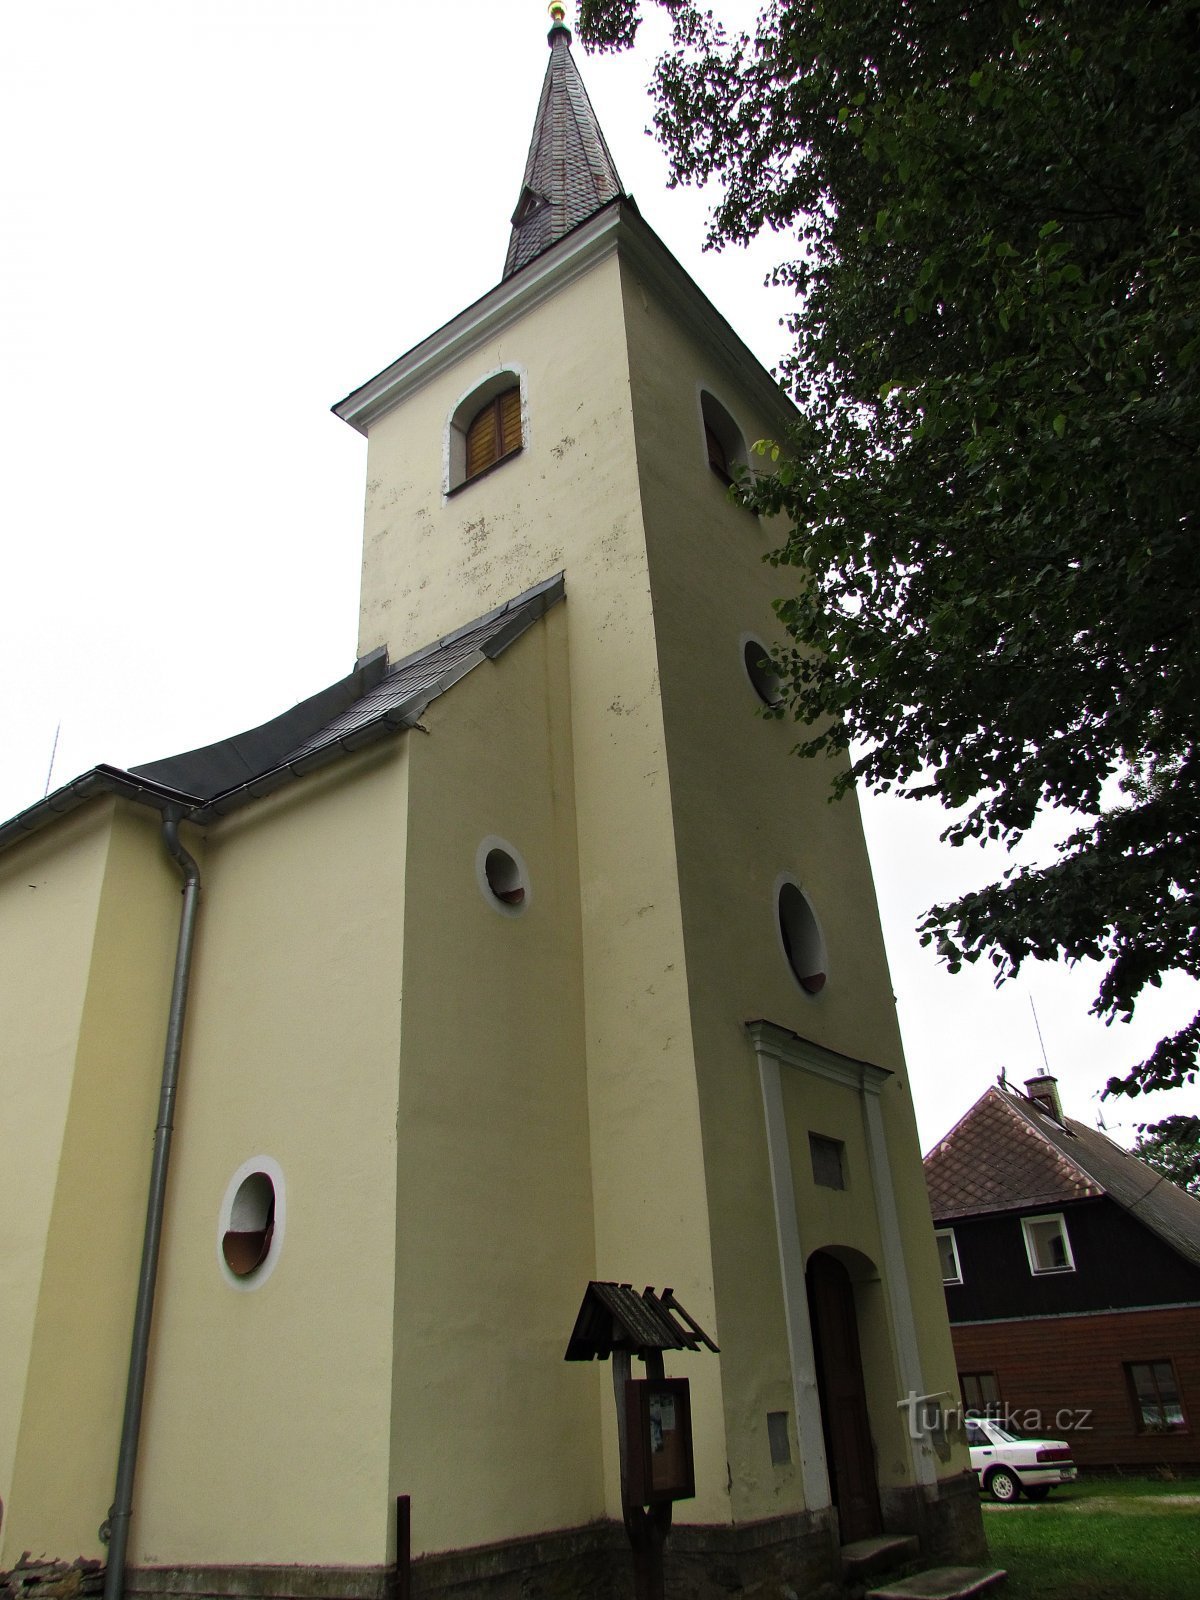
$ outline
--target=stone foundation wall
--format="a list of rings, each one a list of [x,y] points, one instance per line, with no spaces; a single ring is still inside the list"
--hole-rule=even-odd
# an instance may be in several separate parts
[[[920,1542],[922,1560],[931,1563],[964,1564],[987,1562],[987,1550],[975,1474],[968,1471],[940,1481],[929,1490],[920,1486],[881,1492],[881,1508],[887,1532],[916,1534]]]
[[[471,1549],[419,1557],[413,1561],[407,1597],[393,1568],[250,1566],[130,1569],[127,1574],[126,1600],[633,1600],[632,1555],[623,1527],[603,1520],[583,1527]],[[827,1511],[795,1514],[739,1526],[683,1524],[673,1528],[667,1542],[664,1565],[666,1600],[830,1600],[839,1592],[840,1570],[835,1514]],[[982,1522],[973,1474],[961,1474],[930,1489],[885,1492],[882,1507],[887,1530],[918,1534],[924,1560],[963,1563],[985,1558]],[[30,1563],[8,1575],[0,1574],[0,1600],[93,1600],[102,1590],[103,1574],[96,1562]]]
[[[31,1552],[25,1551],[12,1571],[0,1573],[0,1600],[90,1600],[103,1592],[104,1571],[100,1561],[79,1558],[70,1563],[31,1558]]]

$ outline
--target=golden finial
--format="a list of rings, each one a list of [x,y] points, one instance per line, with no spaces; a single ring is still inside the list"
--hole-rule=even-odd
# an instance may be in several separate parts
[[[548,9],[552,23],[548,36],[548,43],[553,47],[556,38],[565,37],[566,42],[570,46],[572,36],[565,22],[565,6],[558,0],[553,0]]]

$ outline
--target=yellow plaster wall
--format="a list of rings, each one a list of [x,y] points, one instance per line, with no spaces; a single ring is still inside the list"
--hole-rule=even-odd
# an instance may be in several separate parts
[[[921,1374],[924,1392],[941,1395],[943,1406],[954,1406],[959,1394],[957,1370],[932,1219],[912,1101],[903,1077],[885,1087],[885,1128],[889,1161],[896,1180],[894,1187],[912,1301],[913,1318],[921,1351]],[[969,1469],[969,1453],[961,1436],[953,1438],[950,1458],[938,1462],[937,1471],[940,1478],[953,1477]],[[922,1178],[919,1184],[913,1180],[918,1172]]]
[[[46,1074],[40,1085],[28,1058],[18,1061],[30,1116],[45,1115],[45,1157],[54,1185],[12,1485],[5,1523],[4,1560],[28,1549],[68,1560],[103,1553],[96,1533],[112,1499],[180,902],[180,878],[162,850],[156,815],[110,802],[100,802],[5,867],[13,874],[23,861],[58,906],[25,948],[24,1008],[43,1050]]]
[[[62,822],[53,837],[43,833],[0,857],[0,1013],[5,1019],[0,1047],[0,1216],[5,1217],[5,1241],[0,1261],[0,1503],[8,1506],[39,1289],[64,1133],[113,807],[99,802]],[[0,1568],[5,1565],[5,1545],[0,1541]]]
[[[625,592],[644,585],[644,559],[639,556],[636,490],[619,276],[615,255],[607,259],[428,380],[369,427],[364,524],[359,653],[387,644],[394,661],[566,567],[589,574],[575,607],[587,611],[588,625],[571,650],[605,627],[624,632]],[[448,497],[443,494],[443,450],[447,420],[463,397],[500,368],[523,373],[524,450]],[[618,681],[610,693],[630,691]]]
[[[885,1261],[860,1092],[785,1065],[781,1074],[799,1232],[806,1265],[815,1251],[828,1249],[846,1265],[854,1284],[861,1359],[880,1487],[904,1486],[913,1483],[912,1464],[905,1440],[903,1416],[895,1404],[904,1392],[895,1355],[896,1334],[885,1291]],[[808,1134],[813,1132],[842,1142],[845,1190],[830,1189],[814,1182]]]
[[[752,633],[769,646],[779,635],[770,603],[790,581],[761,560],[780,535],[729,501],[724,485],[708,466],[699,391],[707,388],[739,422],[748,444],[779,429],[719,358],[703,347],[627,268],[625,291],[634,409],[678,861],[717,1293],[716,1308],[725,1347],[721,1365],[735,1518],[761,1516],[802,1503],[796,1470],[771,1466],[766,1430],[767,1410],[793,1411],[758,1069],[742,1024],[763,1017],[837,1052],[871,1061],[899,1074],[885,1097],[887,1139],[914,1287],[920,1333],[937,1370],[949,1342],[940,1295],[926,1301],[927,1205],[871,872],[854,798],[828,804],[828,769],[792,757],[793,729],[762,718],[742,663],[742,635]],[[779,875],[788,873],[810,893],[829,951],[829,983],[817,998],[803,993],[786,964],[777,927],[775,896]],[[882,1368],[874,1377],[879,1396],[888,1380]]]
[[[588,1522],[604,1509],[595,1367],[564,1363],[563,1354],[594,1260],[580,921],[567,657],[570,602],[558,605],[493,663],[482,664],[423,716],[428,735],[414,735],[407,871],[405,990],[399,1121],[392,1492],[411,1494],[414,1552],[467,1546]],[[477,852],[487,836],[511,844],[529,870],[529,898],[518,916],[500,911],[477,880]]]
[[[369,1565],[384,1562],[393,1513],[387,1498],[398,1083],[405,895],[407,752],[404,736],[378,743],[209,829],[156,1329],[130,1558],[132,1565],[238,1563]],[[283,1171],[287,1224],[270,1278],[249,1291],[229,1285],[218,1264],[218,1213],[230,1178],[243,1162],[260,1155],[275,1159]]]
[[[715,1330],[699,1119],[662,717],[631,405],[625,313],[618,262],[611,255],[373,425],[370,434],[360,650],[386,641],[395,657],[565,567],[570,621],[567,638],[581,906],[581,939],[597,1276],[658,1286],[670,1283],[699,1321]],[[440,491],[444,422],[460,398],[488,373],[507,364],[525,372],[527,445],[521,454],[444,501]],[[729,1504],[718,1364],[688,1355],[673,1369],[701,1385],[694,1399],[699,1521],[728,1520]],[[606,1510],[620,1516],[616,1439],[610,1388],[603,1402]]]

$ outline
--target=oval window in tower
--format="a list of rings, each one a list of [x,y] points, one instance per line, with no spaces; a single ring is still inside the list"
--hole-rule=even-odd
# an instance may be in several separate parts
[[[743,667],[750,684],[759,700],[774,711],[783,705],[783,693],[781,683],[772,663],[769,649],[754,635],[744,634],[741,641]]]
[[[813,996],[819,994],[826,984],[828,962],[825,942],[815,912],[807,895],[791,878],[784,878],[777,889],[777,923],[784,954],[793,975],[806,994]]]

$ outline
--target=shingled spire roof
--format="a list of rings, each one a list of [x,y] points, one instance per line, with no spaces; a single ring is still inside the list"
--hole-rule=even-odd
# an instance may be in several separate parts
[[[550,7],[554,20],[548,36],[551,53],[535,121],[520,197],[512,217],[512,232],[502,278],[507,279],[624,191],[570,50],[572,34],[565,25],[561,6]]]

